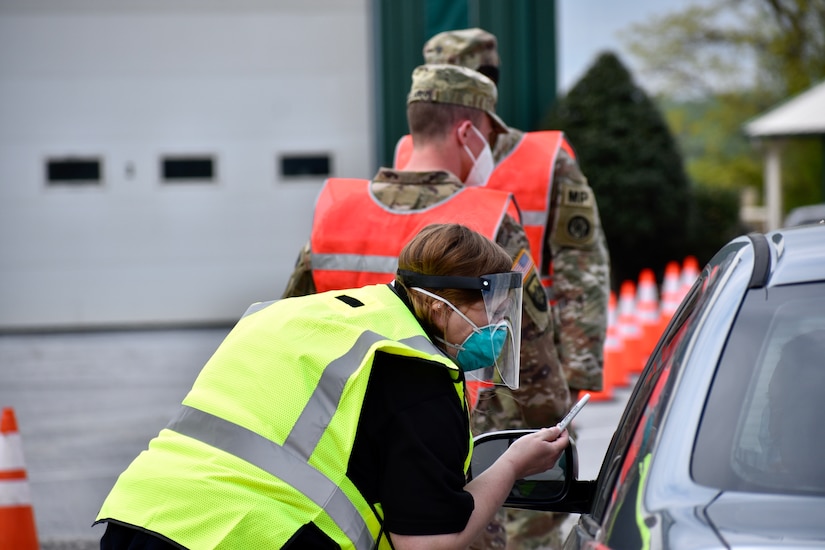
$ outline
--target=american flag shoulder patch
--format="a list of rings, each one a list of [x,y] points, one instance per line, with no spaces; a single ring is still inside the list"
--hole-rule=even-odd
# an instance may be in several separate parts
[[[526,280],[529,275],[535,270],[535,265],[531,256],[528,250],[522,249],[517,256],[514,262],[512,269],[523,274],[523,280]]]

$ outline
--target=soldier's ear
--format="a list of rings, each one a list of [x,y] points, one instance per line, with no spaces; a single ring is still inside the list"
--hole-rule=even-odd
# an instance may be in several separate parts
[[[473,124],[469,119],[465,119],[456,125],[456,136],[460,145],[465,146],[467,143],[468,137],[471,131]]]

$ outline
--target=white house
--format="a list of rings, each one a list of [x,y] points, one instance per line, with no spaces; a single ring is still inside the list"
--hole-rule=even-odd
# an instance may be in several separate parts
[[[744,127],[745,133],[752,139],[760,142],[764,150],[764,175],[766,222],[766,230],[774,230],[782,225],[782,216],[781,150],[784,140],[798,137],[825,137],[825,82],[821,82],[802,93],[786,101],[746,123]]]

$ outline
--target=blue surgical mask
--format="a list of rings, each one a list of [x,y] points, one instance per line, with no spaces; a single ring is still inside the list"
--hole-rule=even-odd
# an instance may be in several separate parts
[[[508,329],[504,324],[496,325],[492,324],[477,328],[473,323],[473,331],[461,345],[451,344],[443,340],[444,344],[457,349],[456,361],[464,372],[493,367],[502,351],[507,339]]]
[[[455,361],[464,372],[472,371],[487,368],[495,365],[507,341],[510,326],[505,322],[490,324],[479,327],[462,312],[451,303],[436,295],[420,288],[413,287],[412,289],[425,294],[439,301],[444,303],[454,311],[472,327],[473,331],[461,344],[454,344],[435,336],[436,340],[449,347],[457,350]]]

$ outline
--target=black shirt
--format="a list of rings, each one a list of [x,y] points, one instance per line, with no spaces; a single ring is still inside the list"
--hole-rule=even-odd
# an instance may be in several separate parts
[[[407,535],[427,535],[457,532],[464,529],[474,507],[473,497],[462,489],[466,483],[463,468],[469,445],[469,420],[456,392],[449,370],[440,364],[413,358],[377,353],[375,359],[348,469],[348,475],[370,503],[380,502],[384,510],[385,530]]]

